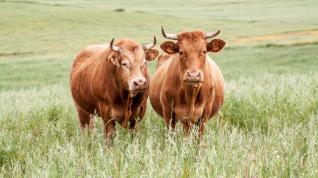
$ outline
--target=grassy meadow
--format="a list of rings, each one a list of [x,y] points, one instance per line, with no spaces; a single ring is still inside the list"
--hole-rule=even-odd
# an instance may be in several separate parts
[[[196,0],[174,1],[170,0],[152,1],[147,0],[125,1],[96,1],[0,0],[0,177],[318,177],[318,15],[317,11],[318,1],[314,0],[297,1],[293,0],[228,0],[222,1]],[[104,138],[101,119],[95,118],[96,126],[90,135],[81,131],[68,85],[70,66],[77,53],[88,44],[107,43],[113,38],[131,38],[142,43],[150,42],[155,34],[159,44],[164,41],[159,29],[162,24],[168,32],[175,33],[181,31],[200,29],[207,31],[222,30],[218,37],[226,41],[227,45],[222,52],[210,55],[220,67],[225,77],[226,89],[224,106],[219,114],[208,122],[205,134],[200,143],[192,136],[185,138],[182,133],[182,128],[178,124],[176,133],[168,135],[162,119],[152,110],[150,104],[144,120],[138,125],[138,131],[135,137],[119,126],[113,146],[106,146]],[[152,73],[157,62],[152,62],[149,66]]]

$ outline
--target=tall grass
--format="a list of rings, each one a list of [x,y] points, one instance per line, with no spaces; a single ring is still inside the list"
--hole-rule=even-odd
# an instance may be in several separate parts
[[[308,123],[310,116],[314,113],[318,111],[318,82],[317,77],[308,78],[308,75],[301,75],[297,76],[291,75],[281,75],[277,76],[272,74],[264,77],[249,79],[241,79],[237,81],[228,83],[226,102],[222,110],[222,119],[227,120],[241,128],[249,130],[255,128],[259,128],[266,133],[269,128],[274,128],[284,126],[288,126],[296,124]]]
[[[163,124],[163,120],[154,113],[152,109],[148,109],[145,119],[138,127],[138,131],[134,138],[128,131],[118,127],[118,135],[115,139],[113,146],[106,146],[103,135],[101,120],[96,118],[96,127],[90,135],[80,130],[71,98],[67,86],[61,85],[48,86],[40,89],[30,89],[19,91],[6,91],[1,93],[1,113],[0,156],[1,176],[48,177],[68,177],[81,176],[88,177],[92,176],[97,177],[111,176],[120,177],[222,177],[253,177],[316,177],[318,173],[318,153],[317,149],[318,131],[318,115],[317,78],[308,78],[304,76],[291,76],[287,75],[278,77],[268,75],[256,80],[246,79],[229,82],[226,87],[226,102],[220,115],[208,122],[207,131],[200,143],[192,135],[188,138],[183,137],[180,125],[175,134],[168,134]]]

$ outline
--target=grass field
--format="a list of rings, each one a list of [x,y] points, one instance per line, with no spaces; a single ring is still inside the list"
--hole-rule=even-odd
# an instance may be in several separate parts
[[[140,0],[134,1],[50,1],[40,0],[28,1],[0,0],[0,177],[201,177],[318,177],[318,15],[317,11],[318,1],[314,0],[271,0],[267,1],[255,0],[196,1],[192,0],[180,1],[163,0],[159,1]],[[80,129],[68,84],[70,65],[79,50],[89,44],[109,42],[113,38],[132,38],[142,43],[151,41],[154,34],[160,43],[164,41],[159,31],[162,24],[168,32],[199,29],[210,31],[222,29],[220,37],[227,42],[227,47],[220,53],[211,55],[220,67],[224,75],[226,84],[225,104],[218,116],[208,122],[207,130],[200,144],[192,136],[184,138],[179,124],[175,136],[168,135],[162,119],[149,107],[143,122],[139,124],[137,135],[133,139],[130,133],[118,126],[118,133],[113,146],[109,147],[105,145],[101,119],[95,118],[96,126],[91,135],[83,133]],[[152,62],[150,68],[153,73],[156,62]]]

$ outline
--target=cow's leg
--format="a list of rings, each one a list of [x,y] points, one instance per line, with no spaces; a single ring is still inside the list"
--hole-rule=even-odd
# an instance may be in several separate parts
[[[129,128],[133,133],[135,128],[136,123],[136,119],[135,118],[131,118],[129,121]]]
[[[198,125],[199,123],[199,137],[200,137],[204,134],[205,130],[205,124],[209,118],[211,113],[212,107],[212,103],[213,102],[209,103],[205,106],[204,112],[202,116],[202,118],[200,118]]]
[[[103,120],[104,126],[104,133],[105,137],[107,140],[111,140],[115,137],[116,133],[115,123],[115,119],[111,117],[111,111],[110,107],[103,104],[100,104],[100,113]]]
[[[137,120],[138,122],[138,117],[142,118],[144,115],[144,111],[142,107],[143,106],[138,106],[140,107],[132,107],[132,110],[131,115],[129,121],[129,130],[134,134],[135,132],[135,128]]]
[[[169,130],[171,125],[171,120],[172,110],[170,106],[169,105],[167,106],[163,106],[163,115],[167,129]]]
[[[136,121],[138,118],[137,119],[138,115],[138,108],[133,108],[132,113],[131,111],[131,115],[129,119],[129,130],[134,134],[135,131]]]
[[[142,115],[142,117],[144,113],[140,113],[144,111],[141,111],[142,108],[140,106],[140,109],[139,109],[135,107],[133,107],[132,110],[131,115],[129,121],[129,128],[131,132],[132,130],[133,134],[135,129],[136,124],[136,120],[137,121],[139,116]]]
[[[205,129],[205,121],[201,121],[199,125],[199,137],[202,137],[203,133],[204,135]]]
[[[93,115],[88,113],[78,106],[76,106],[77,110],[80,123],[81,128],[83,129],[88,128],[88,130],[92,129],[93,127],[93,122],[92,124],[93,118],[92,120]]]
[[[174,132],[175,129],[177,120],[176,119],[175,114],[173,111],[172,117],[170,123],[171,121],[171,127]]]
[[[163,116],[166,126],[168,130],[170,129],[172,116],[173,109],[173,105],[172,102],[169,102],[164,95],[161,99],[162,110],[163,112]],[[170,105],[171,103],[172,105]]]
[[[181,123],[183,124],[183,131],[185,136],[189,136],[191,128],[191,124],[185,122]]]
[[[136,133],[136,127],[135,129],[136,123],[136,119],[135,118],[131,118],[129,121],[129,130],[131,134],[131,136],[133,139]]]
[[[132,137],[134,137],[136,133],[136,122],[138,122],[142,120],[145,114],[147,105],[146,101],[144,101],[141,105],[137,107],[133,107],[132,110],[131,116],[129,120],[129,129],[132,134]],[[139,120],[138,118],[139,116]]]
[[[111,140],[113,140],[116,135],[115,121],[111,120],[110,121],[105,123],[104,121],[104,125],[105,129],[104,130],[106,139]]]
[[[147,106],[147,99],[140,107],[138,115],[140,119],[141,120],[142,120],[146,112]]]

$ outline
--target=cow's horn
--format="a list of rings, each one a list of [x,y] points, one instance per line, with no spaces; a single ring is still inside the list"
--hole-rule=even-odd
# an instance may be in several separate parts
[[[220,33],[220,30],[216,31],[218,32],[209,32],[205,34],[205,38],[207,39],[212,38],[216,36]]]
[[[142,45],[143,49],[144,51],[145,49],[145,51],[150,49],[154,47],[156,43],[156,37],[154,36],[153,42],[148,44],[144,44]]]
[[[162,35],[166,38],[169,39],[174,40],[178,40],[178,38],[176,34],[171,34],[165,33],[163,26],[161,26]]]
[[[113,46],[114,40],[114,38],[113,38],[110,43],[110,47],[112,51],[119,52],[120,52],[120,48],[114,45]]]

